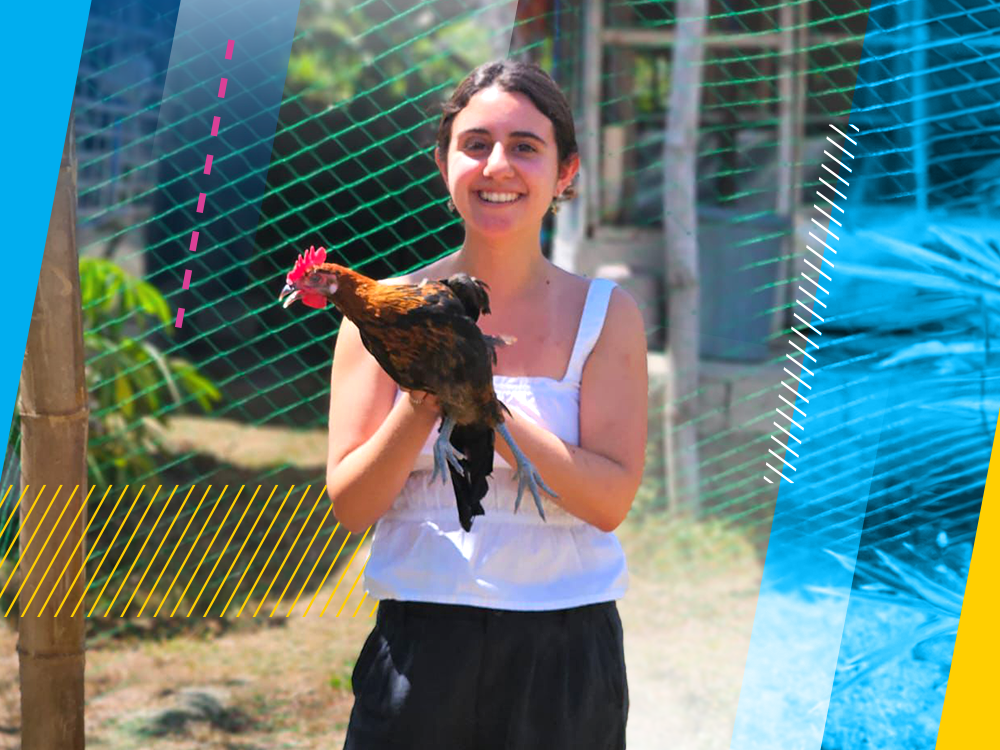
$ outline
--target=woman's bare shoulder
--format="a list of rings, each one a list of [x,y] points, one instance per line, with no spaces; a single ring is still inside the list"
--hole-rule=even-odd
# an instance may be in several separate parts
[[[633,295],[620,284],[615,284],[609,299],[608,307],[602,332],[601,339],[621,339],[623,333],[628,339],[637,340],[636,333],[643,330],[643,320],[639,306]],[[557,292],[561,290],[569,297],[578,299],[585,298],[589,290],[592,278],[567,271],[563,269],[558,269]]]
[[[639,312],[639,306],[631,292],[621,285],[616,283],[609,300],[608,317],[617,320],[632,318],[631,323],[634,324],[636,316]],[[558,269],[562,276],[561,283],[564,289],[570,290],[575,293],[586,295],[593,278]]]
[[[554,265],[551,265],[551,276],[554,288],[550,290],[558,294],[579,295],[585,296],[590,284],[591,279],[589,277],[571,272]]]

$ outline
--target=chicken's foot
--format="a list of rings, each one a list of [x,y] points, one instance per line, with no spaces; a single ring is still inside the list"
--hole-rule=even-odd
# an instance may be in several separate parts
[[[456,423],[453,418],[444,415],[438,436],[433,449],[434,457],[434,469],[428,484],[432,484],[440,472],[442,479],[442,484],[447,484],[448,474],[446,466],[450,464],[459,474],[465,475],[466,471],[460,460],[467,458],[450,443],[451,435]]]
[[[540,487],[553,498],[558,498],[557,494],[549,488],[526,456],[516,444],[505,424],[500,423],[496,429],[508,444],[516,460],[517,466],[516,474],[518,481],[518,490],[514,508],[516,514],[519,507],[524,489],[527,487],[531,493],[540,516],[545,521],[545,515],[538,488]]]

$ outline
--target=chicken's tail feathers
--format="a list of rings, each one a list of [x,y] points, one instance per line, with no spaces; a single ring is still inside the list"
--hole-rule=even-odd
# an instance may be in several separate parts
[[[492,428],[460,425],[453,429],[450,443],[466,457],[461,462],[465,470],[464,475],[459,473],[449,463],[449,468],[457,504],[460,523],[465,531],[471,531],[473,517],[485,514],[481,501],[488,491],[487,477],[493,472],[493,465],[495,433]]]

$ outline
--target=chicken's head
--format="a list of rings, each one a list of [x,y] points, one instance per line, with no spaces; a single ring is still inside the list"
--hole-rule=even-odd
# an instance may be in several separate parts
[[[279,295],[279,301],[284,299],[283,306],[287,307],[297,300],[310,307],[323,308],[328,304],[330,298],[337,290],[337,274],[325,267],[326,252],[323,247],[317,248],[311,247],[303,254],[299,255],[292,270],[286,277],[286,284]]]

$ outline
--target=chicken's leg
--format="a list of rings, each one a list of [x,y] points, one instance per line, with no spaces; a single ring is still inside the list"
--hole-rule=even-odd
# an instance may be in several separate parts
[[[434,469],[428,484],[432,484],[440,471],[442,478],[442,484],[447,484],[448,476],[446,465],[450,464],[459,474],[465,475],[466,472],[460,461],[466,457],[454,447],[450,441],[452,432],[457,423],[452,417],[444,416],[433,450],[434,456]]]
[[[517,445],[505,424],[501,423],[496,428],[509,446],[516,460],[517,466],[518,490],[515,505],[515,513],[519,507],[524,488],[527,486],[532,495],[540,516],[545,521],[545,515],[538,489],[539,486],[553,498],[558,498],[558,495],[547,486],[537,471]]]

